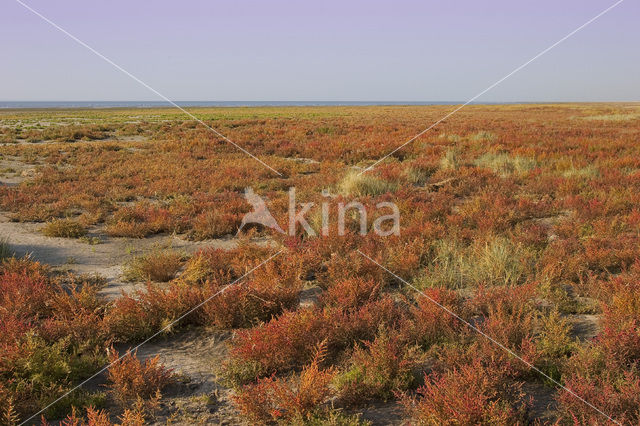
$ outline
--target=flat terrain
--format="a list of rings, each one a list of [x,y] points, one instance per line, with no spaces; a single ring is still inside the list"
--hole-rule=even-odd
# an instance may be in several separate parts
[[[189,111],[254,156],[250,156],[179,111],[170,109],[0,110],[0,235],[3,239],[0,288],[0,423],[15,424],[41,411],[49,422],[67,418],[68,424],[212,423],[225,424],[609,424],[637,424],[640,418],[640,104],[527,104],[466,107],[416,140],[378,161],[449,112],[453,106],[194,108]],[[254,223],[237,230],[253,207],[244,196],[247,188],[262,198],[280,228],[289,230],[291,188],[295,188],[296,212],[313,202],[305,216],[315,236],[298,224],[293,235]],[[383,236],[373,224],[391,210],[380,203],[393,203],[399,211],[399,230],[393,234],[390,220],[382,221]],[[69,390],[143,341],[135,356],[126,356],[76,391]],[[367,216],[348,208],[340,225],[340,208],[356,200]]]

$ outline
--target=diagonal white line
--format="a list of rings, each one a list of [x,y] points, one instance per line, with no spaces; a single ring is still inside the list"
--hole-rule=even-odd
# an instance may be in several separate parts
[[[471,98],[466,102],[444,116],[430,126],[419,133],[381,158],[371,165],[361,171],[358,176],[372,169],[378,164],[396,152],[417,139],[437,125],[477,99],[478,98],[530,64],[590,24],[623,2],[625,0],[619,0],[604,10],[545,49],[482,91]]]
[[[231,144],[238,149],[278,175],[282,177],[282,174],[242,147],[186,110],[152,87],[119,65],[67,31],[51,20],[20,0],[14,0],[19,4],[66,35],[70,38],[96,55],[122,72],[155,94],[199,123],[204,126],[216,135]]]
[[[513,351],[481,330],[429,296],[405,280],[358,249],[357,252],[378,266],[403,283],[407,285],[446,312],[502,349],[529,367],[549,380],[605,417],[610,421],[621,426],[621,423],[617,421],[581,397],[573,391],[560,383],[527,361],[522,358]]]
[[[180,316],[180,317],[173,321],[139,344],[122,355],[116,360],[110,363],[94,374],[58,398],[48,405],[19,424],[21,426],[25,424],[64,398],[108,369],[114,364],[119,361],[129,353],[135,351],[172,326],[217,296],[223,293],[228,289],[251,273],[265,264],[277,256],[285,250],[282,249],[277,252],[259,264],[248,271],[243,275],[206,299]]]

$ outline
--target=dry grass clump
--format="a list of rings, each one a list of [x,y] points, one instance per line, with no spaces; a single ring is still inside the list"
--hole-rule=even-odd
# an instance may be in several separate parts
[[[609,121],[616,122],[633,120],[639,118],[640,114],[636,113],[631,113],[627,114],[609,114],[595,115],[593,116],[579,117],[584,120],[599,121]]]
[[[450,142],[460,142],[462,139],[462,137],[456,134],[444,133],[444,132],[439,134],[439,138],[442,139],[446,140]]]
[[[481,167],[490,169],[501,176],[505,176],[513,174],[523,174],[533,169],[538,165],[534,159],[520,156],[513,156],[507,153],[486,153],[476,160],[474,163],[477,167]]]
[[[342,195],[349,196],[377,196],[388,192],[392,192],[396,190],[398,186],[397,184],[365,173],[361,174],[357,171],[352,171],[344,177],[344,178],[339,184],[339,191]]]
[[[600,174],[598,168],[592,165],[588,165],[581,168],[577,168],[572,165],[567,169],[562,172],[562,176],[566,178],[597,178]]]
[[[446,151],[444,156],[441,159],[439,165],[441,170],[454,170],[458,169],[460,165],[459,152],[456,148],[451,148]]]
[[[2,261],[6,259],[11,257],[13,254],[7,239],[5,238],[0,238],[0,261]]]
[[[125,269],[124,274],[125,278],[129,281],[144,281],[167,282],[174,278],[182,266],[185,259],[185,254],[170,250],[164,251],[156,250],[151,253],[136,257],[129,262]]]
[[[491,142],[495,140],[496,138],[495,134],[491,132],[487,131],[481,131],[471,135],[469,139],[472,141],[482,141]]]
[[[436,163],[429,163],[425,164],[415,163],[405,169],[405,176],[408,182],[414,185],[421,186],[427,183],[430,177],[436,172],[438,168]]]
[[[434,257],[430,265],[426,268],[422,277],[417,280],[420,288],[441,287],[452,289],[470,287],[475,287],[482,284],[494,286],[513,286],[521,283],[531,271],[532,254],[521,245],[502,237],[494,237],[485,242],[477,242],[467,247],[455,240],[438,240],[434,246]]]
[[[47,236],[51,237],[74,238],[79,238],[86,235],[87,231],[80,223],[70,219],[55,219],[45,224],[45,225],[42,229],[42,233]]]

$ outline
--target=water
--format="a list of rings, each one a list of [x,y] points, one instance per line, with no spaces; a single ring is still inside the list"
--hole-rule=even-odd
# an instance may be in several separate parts
[[[182,107],[233,107],[282,106],[369,106],[392,105],[408,105],[412,106],[425,105],[452,105],[461,104],[462,102],[446,102],[437,101],[415,102],[377,101],[176,101],[176,104]],[[0,101],[0,109],[54,108],[146,108],[173,107],[170,103],[162,101]]]

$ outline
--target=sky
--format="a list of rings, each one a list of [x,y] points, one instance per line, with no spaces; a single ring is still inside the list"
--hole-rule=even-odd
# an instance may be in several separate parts
[[[21,0],[173,101],[466,101],[613,4],[616,0],[484,0],[309,1],[261,0],[158,0],[151,1]],[[617,7],[476,100],[480,102],[589,101],[640,101],[640,0],[625,0]],[[156,101],[163,100],[13,0],[0,1],[0,101]]]

